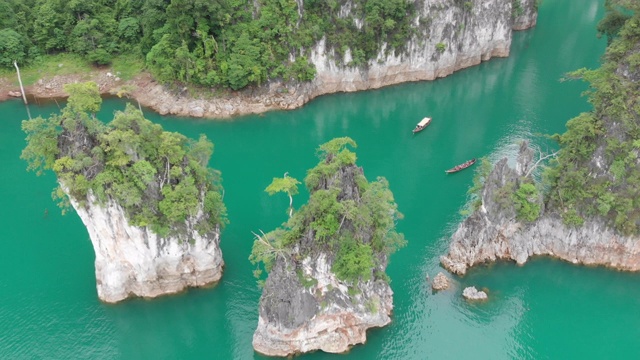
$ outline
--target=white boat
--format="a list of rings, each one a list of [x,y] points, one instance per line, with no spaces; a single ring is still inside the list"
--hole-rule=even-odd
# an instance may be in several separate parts
[[[417,132],[421,131],[429,125],[431,121],[431,117],[425,117],[419,122],[413,130],[413,133],[417,133]]]

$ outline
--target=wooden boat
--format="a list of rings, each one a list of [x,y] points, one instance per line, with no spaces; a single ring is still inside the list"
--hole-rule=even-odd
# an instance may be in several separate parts
[[[429,125],[431,121],[431,118],[429,117],[425,117],[419,122],[413,130],[413,132],[414,134],[420,131],[421,131]]]
[[[452,173],[460,171],[469,167],[475,163],[476,161],[476,159],[474,158],[470,160],[469,160],[464,163],[458,165],[450,169],[445,171],[447,173]]]

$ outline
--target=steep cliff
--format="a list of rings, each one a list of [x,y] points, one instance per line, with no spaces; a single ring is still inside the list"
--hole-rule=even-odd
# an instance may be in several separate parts
[[[385,272],[389,254],[404,243],[402,236],[394,231],[395,219],[400,215],[383,178],[368,184],[362,170],[354,164],[356,155],[345,149],[329,153],[316,168],[309,171],[306,182],[311,194],[310,201],[291,217],[282,229],[260,236],[254,245],[253,260],[263,260],[269,273],[260,301],[258,326],[253,336],[253,346],[257,352],[273,356],[285,356],[317,350],[335,353],[347,351],[351,345],[366,342],[366,329],[388,325],[393,306],[392,293]]]
[[[482,203],[481,207],[462,223],[453,235],[447,255],[441,258],[442,265],[451,272],[463,275],[469,267],[481,263],[503,259],[515,261],[519,264],[523,264],[533,255],[548,255],[577,264],[594,265],[603,265],[618,269],[635,271],[640,270],[640,241],[637,237],[622,235],[606,225],[603,219],[591,218],[578,227],[566,225],[558,214],[551,209],[543,209],[540,217],[532,222],[517,218],[517,212],[510,198],[513,191],[531,177],[524,177],[534,162],[533,152],[525,143],[521,148],[515,168],[509,167],[507,157],[497,163],[487,178],[481,195]],[[542,198],[536,198],[528,201],[542,205]]]
[[[90,193],[84,206],[71,198],[71,203],[86,227],[95,252],[95,267],[97,291],[100,299],[105,302],[114,303],[133,296],[149,298],[182,291],[189,287],[199,287],[214,283],[221,278],[224,264],[219,244],[220,238],[219,226],[211,231],[201,234],[196,230],[197,224],[202,221],[203,213],[201,212],[185,221],[186,226],[175,236],[160,236],[149,228],[131,225],[124,209],[112,198],[103,203]]]
[[[72,205],[86,226],[94,248],[97,288],[100,299],[106,302],[116,302],[131,296],[151,297],[180,291],[190,286],[200,286],[214,282],[221,277],[223,262],[219,244],[221,227],[226,223],[226,211],[222,199],[218,173],[207,167],[214,146],[203,135],[198,141],[190,140],[180,134],[165,132],[161,127],[145,119],[140,111],[129,105],[125,110],[114,114],[114,119],[106,125],[92,115],[99,110],[101,102],[96,83],[68,85],[71,96],[61,115],[53,115],[48,119],[38,118],[23,122],[23,128],[27,133],[27,145],[21,156],[29,162],[29,168],[39,171],[51,169],[56,173],[60,187],[53,193],[63,208]]]
[[[509,55],[513,29],[520,30],[535,26],[537,18],[536,0],[489,0],[485,1],[433,0],[416,0],[412,3],[416,11],[410,21],[412,34],[402,49],[390,50],[387,44],[383,43],[376,57],[362,65],[350,65],[354,57],[348,49],[343,55],[327,44],[326,38],[322,39],[310,49],[309,59],[316,68],[316,77],[311,82],[297,83],[283,83],[275,80],[259,88],[245,90],[216,99],[191,99],[184,92],[178,95],[159,84],[147,83],[144,88],[134,90],[133,94],[144,105],[152,108],[162,114],[175,114],[199,117],[224,117],[249,113],[258,113],[274,109],[291,109],[299,107],[316,97],[327,93],[361,91],[410,81],[431,80],[446,76],[457,70],[478,64],[493,57],[504,57]],[[352,1],[341,1],[339,10],[342,17],[352,16],[355,23],[361,27],[364,20],[353,13],[354,9]],[[302,14],[302,2],[298,2],[298,13]]]

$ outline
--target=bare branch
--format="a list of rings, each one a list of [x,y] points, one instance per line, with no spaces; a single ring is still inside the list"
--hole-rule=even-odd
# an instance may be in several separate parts
[[[524,177],[528,177],[531,173],[532,171],[536,169],[539,164],[544,160],[548,158],[557,156],[557,155],[559,151],[554,152],[550,154],[543,156],[541,151],[539,149],[540,155],[540,157],[527,172]]]

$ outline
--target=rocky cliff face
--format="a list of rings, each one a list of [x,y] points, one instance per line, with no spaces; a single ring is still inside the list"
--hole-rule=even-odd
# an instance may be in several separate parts
[[[598,218],[589,219],[579,227],[570,227],[564,224],[561,218],[556,214],[543,211],[541,217],[533,223],[516,220],[515,209],[501,206],[501,190],[508,183],[517,183],[528,171],[534,160],[533,153],[525,144],[521,148],[515,169],[510,167],[506,158],[497,163],[485,183],[485,187],[482,193],[482,206],[461,224],[453,236],[448,254],[441,258],[442,265],[453,273],[464,274],[468,268],[476,264],[501,259],[513,260],[522,265],[533,255],[548,255],[577,264],[594,265],[602,265],[618,269],[634,271],[640,270],[640,239],[630,236],[624,236],[614,231]]]
[[[392,298],[393,293],[387,281],[379,277],[387,267],[387,254],[373,252],[376,259],[374,267],[370,269],[370,280],[345,281],[338,278],[332,268],[336,259],[336,251],[331,249],[331,242],[325,243],[315,238],[315,231],[308,226],[299,240],[289,252],[283,253],[277,257],[266,281],[260,301],[258,326],[253,336],[253,346],[257,352],[272,356],[285,356],[317,350],[333,353],[346,352],[352,345],[366,342],[366,329],[385,326],[391,321],[390,316],[393,307]],[[356,177],[362,176],[362,169],[351,165],[328,180],[320,187],[330,187],[333,182],[343,188],[338,198],[342,201],[353,201],[360,203],[361,192],[355,182]],[[353,227],[351,220],[343,219],[340,227],[343,231]],[[372,234],[362,234],[365,242],[371,241]]]
[[[147,228],[131,226],[127,220],[124,209],[111,199],[103,205],[98,204],[97,200],[91,193],[87,198],[87,205],[81,205],[70,197],[73,206],[87,228],[96,256],[95,265],[98,296],[103,302],[114,303],[132,297],[155,297],[160,295],[179,292],[191,287],[203,286],[218,281],[221,277],[224,264],[219,246],[220,229],[201,236],[194,228],[199,216],[186,221],[186,229],[180,238],[160,237]]]
[[[351,67],[343,65],[349,63],[351,56],[349,52],[339,59],[333,50],[327,48],[323,38],[312,50],[310,59],[317,68],[316,79],[310,83],[296,84],[283,84],[275,81],[260,89],[245,90],[227,97],[210,100],[188,98],[185,93],[177,94],[170,92],[162,86],[152,82],[134,92],[134,96],[144,105],[152,108],[163,115],[168,114],[185,115],[199,117],[225,117],[250,113],[258,113],[275,109],[291,109],[299,107],[317,96],[330,93],[366,90],[410,81],[431,80],[449,75],[457,70],[472,66],[496,56],[508,57],[513,31],[534,27],[537,19],[536,0],[489,0],[464,2],[456,0],[415,0],[417,14],[413,21],[415,34],[408,42],[403,53],[388,53],[384,45],[378,56],[364,67]],[[342,6],[347,13],[352,8],[348,1]]]
[[[366,330],[373,327],[381,327],[391,323],[390,315],[393,307],[392,300],[392,292],[388,284],[382,280],[370,281],[353,286],[339,280],[331,271],[331,254],[320,253],[310,257],[305,258],[296,270],[288,269],[284,261],[279,261],[273,268],[265,285],[265,289],[260,302],[260,314],[257,328],[253,338],[253,346],[257,352],[271,356],[286,356],[318,350],[333,353],[346,352],[352,345],[366,342]],[[306,278],[313,279],[318,282],[306,287],[299,281],[297,270]],[[359,291],[356,296],[349,293],[355,289]]]

